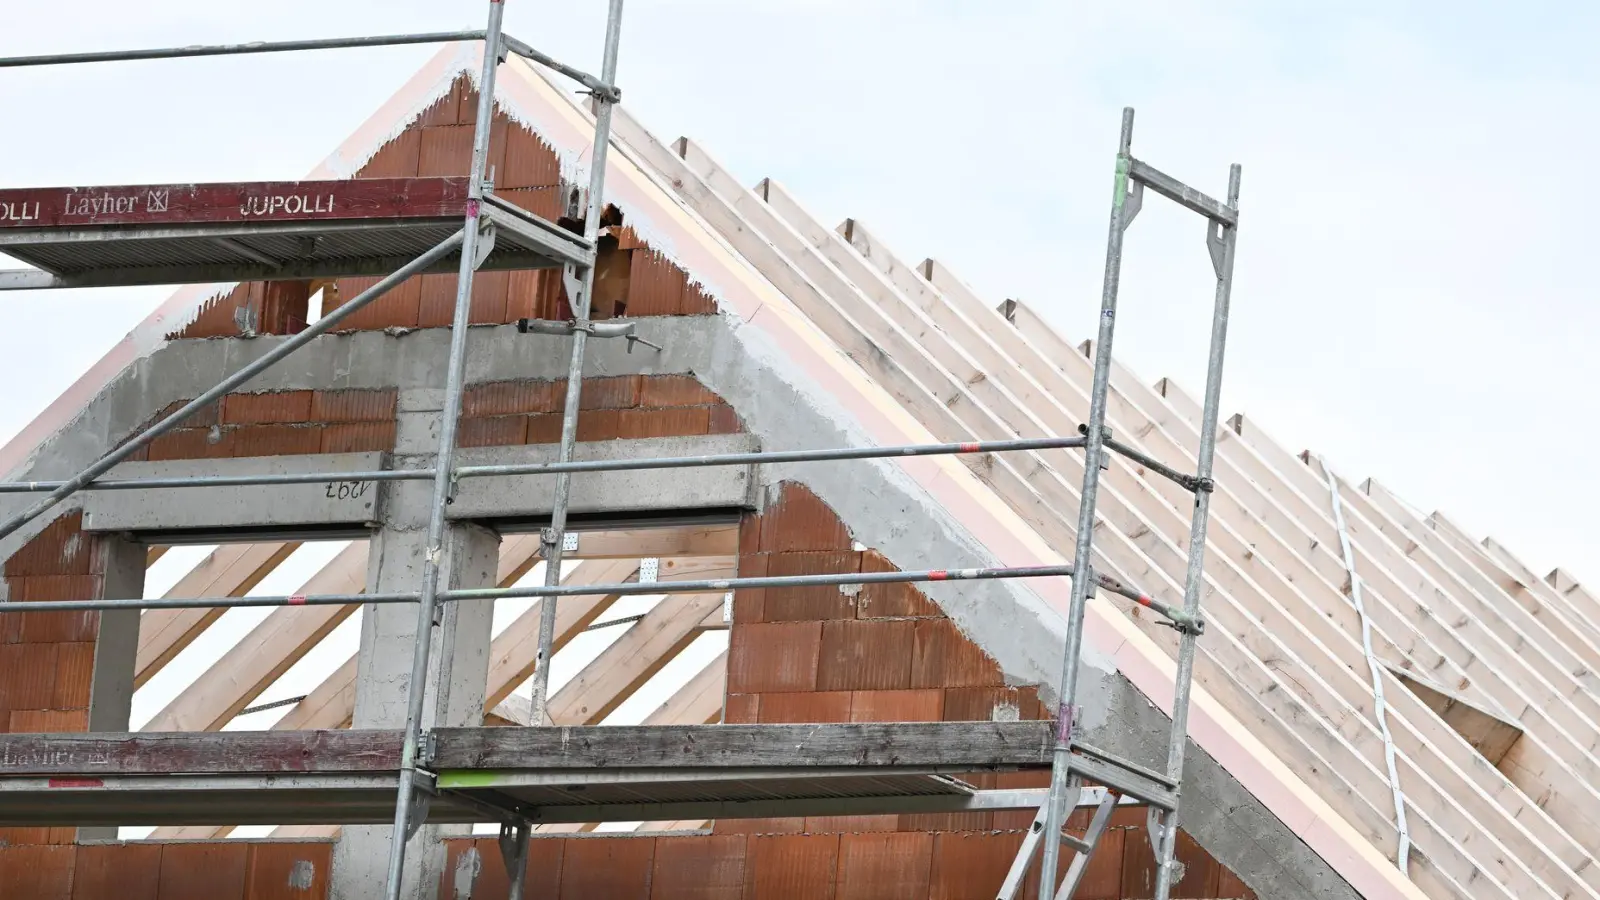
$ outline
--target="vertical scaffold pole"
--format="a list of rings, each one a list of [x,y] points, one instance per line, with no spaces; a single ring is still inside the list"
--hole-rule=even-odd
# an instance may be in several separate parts
[[[563,463],[572,460],[580,402],[582,374],[595,273],[593,264],[576,275],[578,289],[570,299],[575,322],[558,459]],[[592,243],[596,241],[604,208],[603,191],[614,101],[596,92],[596,121],[584,235]],[[542,556],[545,563],[545,586],[553,587],[559,585],[572,473],[560,471],[556,478],[551,524],[542,534]],[[532,687],[532,720],[535,725],[549,724],[547,714],[549,663],[554,636],[557,607],[556,597],[549,597],[541,605],[540,625]],[[615,85],[623,0],[610,0],[601,77],[605,85]]]
[[[1040,896],[1049,897],[1055,894],[1066,802],[1074,783],[1070,770],[1078,671],[1086,604],[1094,578],[1092,570],[1092,542],[1095,506],[1104,448],[1107,396],[1124,233],[1128,220],[1133,109],[1124,108],[1114,181],[1114,188],[1102,298],[1094,360],[1080,507],[1077,521],[1073,576],[1059,696],[1058,721],[1044,837]]]
[[[440,427],[410,678],[407,689],[408,699],[386,889],[386,900],[400,900],[406,847],[412,828],[412,811],[432,636],[436,616],[439,573],[446,553],[445,511],[454,473],[454,454],[463,389],[472,292],[480,232],[479,217],[483,194],[498,65],[502,55],[503,0],[490,0],[471,164],[468,197]]]
[[[1191,524],[1183,610],[1192,620],[1199,612],[1213,465],[1237,232],[1237,226],[1207,220],[1207,244],[1217,280],[1196,471],[1199,482]],[[1192,630],[1183,630],[1180,639],[1166,773],[1177,785],[1176,792],[1181,796],[1188,716],[1198,635]],[[1157,865],[1154,900],[1168,900],[1174,877],[1178,812],[1161,813],[1152,809],[1152,836]],[[1227,205],[1237,211],[1242,168],[1235,163],[1230,170]]]

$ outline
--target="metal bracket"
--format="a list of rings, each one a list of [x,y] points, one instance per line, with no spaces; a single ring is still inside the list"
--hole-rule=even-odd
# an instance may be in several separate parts
[[[436,734],[431,730],[423,733],[419,745],[419,757],[418,761],[421,765],[431,767],[437,755],[438,742]]]
[[[1121,226],[1124,231],[1131,224],[1142,208],[1142,202],[1144,194],[1144,183],[1130,178],[1130,188],[1124,200]]]
[[[570,263],[563,266],[562,272],[563,284],[569,299],[569,304],[575,313],[580,307],[579,301],[582,297],[582,308],[586,310],[589,308],[589,298],[583,296],[582,287],[582,280],[577,274],[576,266]]]
[[[638,574],[638,584],[654,584],[659,580],[660,558],[643,558],[640,563]]]
[[[563,533],[562,544],[563,552],[577,552],[579,549],[580,536],[578,532],[568,531]]]
[[[413,790],[411,794],[408,810],[405,839],[409,843],[426,822],[433,797],[437,790],[433,775],[419,771],[413,771]]]
[[[1148,839],[1158,865],[1162,862],[1165,828],[1163,823],[1164,811],[1151,806],[1147,811],[1145,824],[1148,835]]]
[[[1165,866],[1169,867],[1172,885],[1181,881],[1186,869],[1183,863],[1176,858],[1175,842],[1176,838],[1176,828],[1168,828],[1164,820],[1170,815],[1175,816],[1175,813],[1168,813],[1153,807],[1147,811],[1146,827],[1157,867]],[[1174,842],[1174,846],[1166,846],[1169,841]]]
[[[1223,278],[1227,239],[1229,226],[1214,220],[1208,220],[1206,243],[1216,276],[1219,280]]]
[[[531,828],[526,819],[512,823],[501,823],[497,840],[505,867],[509,884],[519,887],[524,876]],[[516,896],[520,896],[520,891],[517,891]]]
[[[492,219],[485,218],[479,232],[479,238],[475,250],[473,262],[473,267],[475,271],[480,268],[495,248],[497,230]]]

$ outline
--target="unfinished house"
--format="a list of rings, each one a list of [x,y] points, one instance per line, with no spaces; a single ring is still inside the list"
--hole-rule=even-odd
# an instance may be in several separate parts
[[[1080,345],[1013,300],[979,296],[937,260],[902,256],[862,221],[820,222],[776,181],[728,171],[692,139],[662,140],[613,102],[615,32],[599,79],[560,68],[499,33],[497,11],[486,38],[509,57],[484,64],[484,36],[447,45],[305,180],[279,184],[56,191],[0,190],[0,249],[37,268],[0,273],[0,287],[186,283],[4,449],[0,704],[0,896],[7,900],[425,898],[745,898],[954,900],[1041,896],[1041,868],[1069,870],[1071,897],[1501,900],[1600,897],[1600,637],[1591,593],[1560,570],[1539,578],[1508,551],[1279,444],[1241,414],[1207,434],[1207,403],[1170,381],[1146,381],[1096,352],[1110,324],[1085,297]],[[1111,232],[1117,244],[1146,188],[1207,215],[1228,265],[1236,207],[1186,190],[1128,156],[1126,125]],[[330,549],[305,583],[258,590],[313,546]],[[203,660],[136,722],[133,709],[185,660]],[[194,547],[215,548],[156,585],[153,574]],[[248,627],[223,634],[231,606],[262,606]],[[1083,485],[1094,485],[1092,544],[1080,525]],[[1095,571],[1074,594],[1075,547]],[[1067,837],[1052,847],[1051,796]]]

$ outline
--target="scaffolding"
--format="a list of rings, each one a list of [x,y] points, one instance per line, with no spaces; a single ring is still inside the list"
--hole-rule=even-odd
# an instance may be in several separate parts
[[[1004,883],[999,900],[1013,900],[1042,840],[1044,884],[1055,884],[1063,842],[1076,851],[1055,898],[1071,898],[1108,821],[1114,795],[1108,795],[1097,808],[1083,840],[1063,835],[1066,796],[1086,777],[1101,781],[1105,763],[1122,769],[1163,790],[1134,794],[1149,803],[1148,828],[1157,863],[1154,898],[1167,900],[1176,877],[1176,843],[1188,718],[1197,640],[1204,628],[1200,602],[1212,475],[1237,232],[1240,165],[1231,166],[1226,203],[1221,203],[1131,156],[1134,111],[1127,107],[1123,113],[1116,164],[1100,315],[1094,357],[1089,420],[1079,428],[1087,439],[1074,560],[1081,570],[1090,571],[1095,505],[1106,450],[1119,453],[1194,493],[1182,608],[1167,620],[1180,636],[1165,768],[1159,772],[1109,757],[1082,744],[1075,736],[1077,688],[1086,603],[1095,581],[1080,577],[1073,578],[1049,793]],[[1206,243],[1216,280],[1206,380],[1195,474],[1182,473],[1115,440],[1105,420],[1125,232],[1141,208],[1146,187],[1207,219]]]
[[[519,896],[533,821],[758,816],[1039,807],[1039,811],[998,897],[1014,897],[1042,843],[1044,871],[1054,885],[1062,842],[1078,851],[1055,897],[1070,897],[1115,804],[1146,805],[1158,867],[1156,897],[1166,899],[1172,884],[1188,708],[1197,638],[1205,630],[1199,599],[1237,219],[1239,166],[1232,167],[1226,203],[1216,201],[1131,157],[1132,110],[1124,110],[1089,416],[1078,435],[991,441],[612,460],[574,460],[586,341],[591,337],[639,341],[632,323],[590,320],[613,106],[622,98],[615,81],[623,0],[610,0],[601,72],[598,77],[561,63],[502,32],[504,0],[492,0],[483,30],[7,58],[0,68],[468,41],[485,45],[469,177],[206,185],[148,185],[87,189],[107,199],[87,221],[52,189],[0,191],[0,250],[37,268],[0,271],[0,290],[383,275],[375,284],[64,481],[0,483],[0,492],[46,495],[0,524],[0,538],[11,535],[76,492],[305,484],[336,480],[432,482],[422,583],[412,592],[181,599],[108,599],[53,602],[50,610],[217,608],[338,604],[417,604],[406,719],[396,747],[366,748],[383,763],[370,770],[306,773],[290,779],[277,770],[109,774],[72,799],[50,778],[71,754],[22,763],[27,777],[4,779],[0,791],[29,823],[63,815],[91,825],[132,807],[181,818],[205,809],[230,821],[284,821],[289,809],[346,822],[393,822],[385,896],[399,898],[408,840],[424,822],[498,821],[513,898]],[[959,765],[908,756],[833,769],[746,765],[719,781],[702,773],[596,773],[566,752],[524,748],[551,769],[512,773],[486,793],[484,779],[440,777],[462,729],[428,728],[423,715],[432,633],[441,603],[584,594],[668,594],[765,588],[1068,576],[1072,585],[1057,723],[998,723],[978,733],[963,724],[881,726],[880,743],[957,737],[969,741]],[[573,474],[1007,452],[1068,448],[1084,450],[1084,475],[1073,564],[561,586]],[[435,465],[396,470],[122,479],[101,477],[162,435],[412,277],[455,267],[458,277]],[[1197,472],[1182,473],[1114,439],[1104,422],[1123,235],[1139,209],[1146,186],[1204,217],[1217,283]],[[561,268],[573,316],[568,322],[522,322],[521,330],[570,336],[572,342],[557,461],[550,463],[456,466],[474,272],[483,268]],[[1078,669],[1086,604],[1096,587],[1150,609],[1181,636],[1166,768],[1158,772],[1087,744],[1074,735]],[[593,153],[581,236],[497,198],[486,169],[498,66],[513,53],[577,81],[595,101]],[[1195,493],[1183,604],[1168,604],[1091,567],[1095,497],[1106,452],[1118,453]],[[555,475],[553,511],[540,536],[546,583],[538,588],[440,589],[440,564],[449,552],[445,510],[462,478]],[[1044,766],[1052,770],[1049,791],[977,791],[949,775],[982,767]],[[533,732],[546,731],[549,667],[557,604],[543,603],[533,674]],[[640,781],[665,788],[717,781],[717,789],[676,805],[631,803]],[[1067,799],[1096,810],[1084,840],[1063,833]],[[723,726],[733,745],[763,734],[786,741],[782,726]],[[797,783],[833,779],[824,804]],[[563,789],[577,780],[600,789],[580,796]],[[482,757],[462,752],[456,767],[483,766]],[[25,604],[0,601],[0,613],[22,612]]]

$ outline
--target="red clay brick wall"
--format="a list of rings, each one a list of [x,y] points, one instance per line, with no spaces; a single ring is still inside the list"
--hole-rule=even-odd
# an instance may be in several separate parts
[[[577,440],[590,441],[735,433],[743,429],[735,410],[689,375],[630,376],[584,379],[581,390]],[[470,387],[464,398],[459,445],[464,446],[553,443],[559,441],[567,386],[566,379],[550,381],[489,383]]]
[[[133,454],[130,459],[156,461],[391,450],[395,439],[397,392],[393,389],[374,390],[289,391],[231,394],[193,414],[178,427],[160,436]],[[176,401],[148,420],[139,430],[166,418],[189,401]]]
[[[549,837],[532,839],[522,896],[566,900],[822,900],[988,900],[995,895],[1021,841],[1019,832],[991,831],[881,831],[590,837]],[[1144,828],[1125,825],[1110,830],[1074,900],[1143,900],[1153,894],[1150,865],[1130,865],[1122,847]],[[504,900],[509,887],[497,842],[491,838],[463,838],[446,841],[448,863],[441,877],[440,900],[453,900],[456,867],[469,846],[482,858],[471,900]],[[1192,870],[1170,895],[1177,900],[1201,898],[1250,898],[1254,896],[1231,873],[1197,858],[1192,841],[1184,855]],[[1038,900],[1037,866],[1020,896]]]
[[[596,267],[597,280],[592,312],[594,317],[710,314],[716,307],[701,287],[625,227],[614,226],[602,233]],[[464,78],[356,173],[358,179],[468,174],[479,97]],[[309,296],[323,289],[322,309],[329,312],[377,282],[377,277],[319,282],[243,283],[228,294],[207,302],[193,323],[168,337],[189,338],[239,336],[241,316],[252,322],[256,334],[292,334],[306,327]],[[546,220],[557,221],[565,214],[572,186],[562,182],[557,154],[541,138],[498,111],[492,124],[488,164],[493,173],[496,194]],[[570,315],[559,269],[479,272],[475,277],[470,320],[475,324],[507,324],[522,318],[566,319]],[[452,322],[457,278],[453,273],[414,277],[339,324],[339,330],[446,327]]]
[[[32,612],[0,616],[0,732],[79,731],[86,730],[97,613],[89,612]],[[81,533],[81,513],[75,512],[58,518],[3,564],[9,599],[24,602],[98,598],[103,584],[103,564],[98,551],[99,539]]]
[[[152,461],[391,450],[395,440],[397,392],[393,389],[377,390],[307,390],[232,394],[190,417],[183,426],[161,435],[131,458]],[[581,389],[577,439],[587,441],[735,433],[743,428],[735,411],[690,375],[631,375],[586,379]],[[466,447],[553,443],[559,440],[566,390],[566,380],[485,383],[469,386],[464,397],[458,444]],[[186,403],[178,400],[149,421],[159,421]]]
[[[94,612],[40,612],[0,615],[0,732],[79,732],[86,731],[98,614]],[[100,598],[104,571],[97,538],[81,533],[81,513],[73,512],[56,519],[3,564],[9,600],[24,602]],[[0,828],[0,844],[65,844],[73,842],[76,829],[70,828]],[[0,877],[0,888],[8,882]],[[0,897],[10,896],[1,889]]]
[[[233,842],[150,844],[101,844],[77,846],[0,846],[0,897],[19,900],[274,900],[321,900],[326,896],[332,843],[253,843]]]

